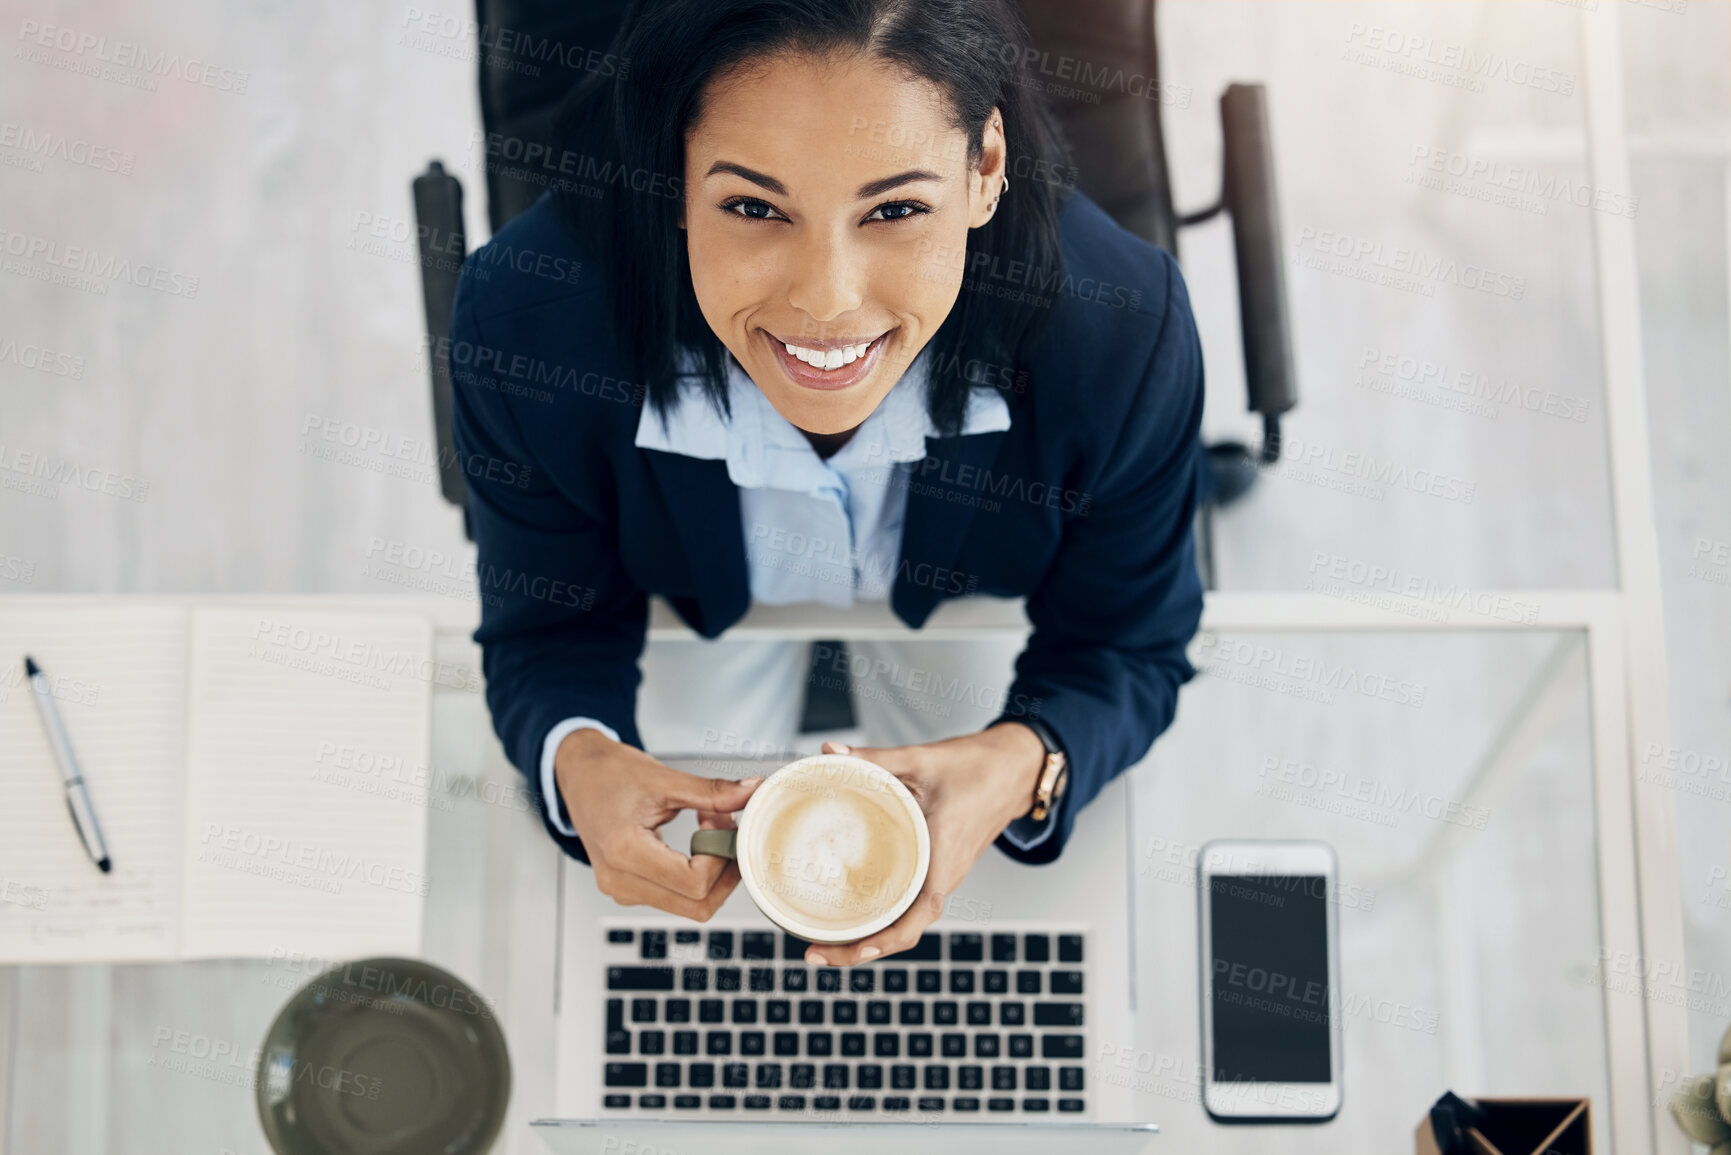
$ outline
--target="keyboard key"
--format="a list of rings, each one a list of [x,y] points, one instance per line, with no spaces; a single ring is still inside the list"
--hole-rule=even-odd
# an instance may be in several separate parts
[[[610,998],[606,1001],[607,1027],[609,1031],[620,1030],[624,1028],[624,1000],[620,998]]]
[[[951,970],[949,977],[949,989],[951,994],[972,994],[975,990],[975,973],[971,970]]]
[[[864,1032],[844,1032],[841,1037],[841,1054],[846,1057],[862,1057],[866,1052],[866,1037]]]
[[[980,1104],[977,1097],[957,1097],[951,1101],[953,1109],[959,1112],[978,1112]]]
[[[640,957],[644,960],[658,960],[667,958],[667,934],[665,930],[646,929],[642,931],[640,942]]]
[[[821,1025],[824,1021],[824,1001],[816,999],[802,999],[799,1004],[799,1023],[806,1025]]]
[[[851,992],[859,994],[868,994],[873,993],[875,986],[875,973],[869,969],[861,968],[855,968],[849,971],[848,980],[848,987]]]
[[[674,1097],[674,1108],[679,1109],[699,1109],[702,1104],[701,1096],[690,1094],[681,1094]]]
[[[900,1040],[898,1035],[893,1032],[879,1032],[874,1035],[873,1042],[873,1054],[879,1057],[897,1057],[900,1053]]]
[[[1050,939],[1048,935],[1042,934],[1026,934],[1023,940],[1023,950],[1025,962],[1034,963],[1045,963],[1050,961]]]
[[[972,1001],[967,1004],[967,1023],[971,1026],[987,1026],[991,1024],[991,1004],[983,1001]]]
[[[699,1021],[703,1023],[718,1023],[724,1021],[725,1013],[725,1006],[723,1001],[719,999],[704,999],[699,1001]]]
[[[767,1110],[771,1107],[773,1100],[769,1095],[745,1095],[742,1100],[743,1107],[748,1110]]]
[[[1007,992],[1008,986],[1008,972],[1003,970],[987,970],[982,973],[982,989],[984,993],[993,994],[1002,994]]]
[[[675,944],[688,945],[699,942],[702,936],[700,931],[694,930],[676,930],[674,936]]]
[[[608,943],[613,944],[629,944],[634,941],[635,933],[632,929],[609,929],[608,934]]]
[[[734,955],[734,934],[730,931],[713,930],[709,932],[708,941],[708,957],[712,960],[724,960],[731,959]]]
[[[755,1086],[759,1089],[776,1089],[782,1085],[783,1067],[778,1063],[758,1063],[756,1067],[756,1077]]]
[[[1002,1112],[1013,1111],[1015,1108],[1015,1100],[1010,1098],[992,1098],[988,1100],[988,1110],[994,1112]]]
[[[610,1062],[605,1064],[604,1073],[604,1085],[608,1087],[645,1087],[648,1083],[648,1064],[640,1062]]]
[[[923,1070],[924,1089],[930,1091],[947,1091],[950,1086],[950,1071],[947,1066],[939,1064],[928,1064]],[[674,1076],[677,1077],[677,1069]]]
[[[863,1064],[857,1067],[856,1072],[859,1088],[863,1090],[877,1090],[882,1088],[883,1073],[881,1065],[875,1064]]]
[[[786,961],[802,961],[806,951],[812,944],[807,941],[783,932],[782,937],[782,958]]]
[[[1079,964],[1083,962],[1083,935],[1060,935],[1058,941],[1058,962],[1066,964]]]
[[[776,936],[771,932],[748,931],[741,934],[741,958],[748,960],[771,960],[775,958]]]
[[[657,1000],[653,998],[634,998],[632,1002],[632,1022],[657,1022]]]
[[[793,1090],[810,1090],[816,1086],[816,1070],[815,1065],[808,1063],[796,1063],[789,1066],[788,1085]]]
[[[774,1033],[773,1040],[773,1051],[776,1056],[797,1056],[799,1052],[800,1033],[793,1031],[779,1031]]]
[[[682,969],[681,986],[685,992],[700,992],[707,991],[709,986],[709,971],[703,967],[686,967]]]
[[[976,933],[952,933],[949,937],[949,959],[952,963],[963,962],[980,962],[983,958],[983,937]]]
[[[898,1090],[910,1090],[915,1088],[917,1075],[916,1068],[910,1064],[899,1064],[891,1066],[891,1088]]]
[[[735,1096],[723,1094],[711,1094],[708,1099],[708,1107],[713,1110],[731,1110],[736,1108],[737,1100]]]
[[[975,1058],[997,1058],[1000,1054],[1000,1037],[995,1034],[980,1034],[975,1036]]]
[[[1085,1075],[1083,1067],[1073,1067],[1067,1066],[1060,1068],[1059,1073],[1060,1089],[1064,1091],[1083,1091]]]
[[[665,1046],[665,1037],[663,1031],[658,1030],[643,1030],[638,1033],[638,1048],[640,1054],[660,1054],[664,1052]]]
[[[815,1111],[824,1112],[839,1111],[841,1107],[841,1100],[839,1096],[819,1096],[813,1099],[813,1107]]]
[[[977,1065],[965,1065],[958,1068],[958,1089],[966,1091],[976,1091],[982,1089],[983,1068]]]
[[[941,1052],[945,1058],[958,1058],[966,1056],[967,1048],[967,1035],[957,1032],[944,1033],[941,1039]]]
[[[678,1055],[693,1055],[698,1053],[698,1032],[691,1030],[680,1030],[673,1033],[673,1052]]]
[[[729,1088],[746,1088],[749,1084],[749,1066],[744,1063],[726,1063],[722,1067],[723,1086]]]
[[[1078,1028],[1083,1025],[1083,1003],[1034,1003],[1034,1025],[1042,1027],[1063,1027]]]
[[[876,1107],[876,1096],[864,1095],[856,1095],[848,1097],[847,1106],[849,1110],[858,1111],[874,1111]]]
[[[867,1020],[868,1024],[878,1025],[891,1023],[892,1015],[892,1006],[887,1000],[872,1000],[867,1002]]]
[[[1084,1100],[1077,1098],[1066,1098],[1058,1100],[1058,1110],[1061,1112],[1081,1112],[1085,1110],[1085,1104]]]
[[[749,1024],[758,1022],[758,1006],[755,1000],[742,998],[732,1000],[732,1022],[739,1024]]]
[[[715,990],[723,992],[739,992],[742,988],[742,971],[740,967],[716,967],[714,972]]]
[[[1019,1002],[1006,1002],[999,1005],[999,1024],[1005,1026],[1019,1026],[1025,1024],[1025,1005]]]
[[[666,1099],[664,1095],[657,1093],[639,1095],[638,1104],[640,1108],[657,1110],[664,1109],[666,1105]]]
[[[1025,1090],[1045,1092],[1050,1090],[1051,1071],[1049,1067],[1041,1066],[1031,1066],[1025,1069],[1023,1077]]]
[[[908,961],[940,961],[942,936],[936,933],[925,933],[915,945],[896,957]]]
[[[665,1021],[669,1023],[689,1023],[691,1019],[691,1001],[684,998],[669,998],[664,1005],[664,1013]]]
[[[784,999],[773,999],[764,1001],[765,1022],[772,1024],[785,1024],[791,1022],[791,1001]]]
[[[1049,991],[1053,995],[1079,996],[1083,994],[1083,971],[1052,971],[1049,978]]]
[[[663,1062],[655,1065],[655,1086],[665,1088],[678,1088],[681,1084],[681,1065],[676,1062]]]
[[[802,1095],[782,1095],[777,1097],[777,1109],[784,1111],[804,1111],[806,1106],[806,1097]]]
[[[739,1054],[749,1056],[759,1056],[765,1054],[765,1044],[766,1040],[764,1032],[758,1031],[741,1031],[739,1035]]]
[[[1049,1110],[1049,1101],[1044,1098],[1023,1098],[1022,1103],[1023,1112],[1045,1112]]]
[[[1025,1058],[1032,1057],[1034,1052],[1033,1043],[1033,1036],[1029,1034],[1010,1034],[1008,1038],[1009,1055],[1013,1058]]]
[[[958,1021],[958,1005],[952,1001],[945,1000],[936,1002],[933,1006],[933,1024],[944,1026],[956,1025]]]
[[[925,1003],[914,1000],[904,1000],[899,1005],[899,1022],[905,1026],[914,1026],[923,1025],[925,1021]]]
[[[908,1051],[908,1056],[918,1058],[928,1058],[932,1056],[933,1050],[933,1038],[931,1034],[923,1032],[914,1032],[907,1035]]]
[[[935,969],[922,969],[917,972],[916,979],[916,988],[919,993],[936,993],[942,990],[942,973]]]
[[[998,963],[1015,963],[1017,959],[1017,937],[1012,934],[992,934],[991,939],[991,953],[992,961]]]
[[[851,1025],[858,1022],[858,1004],[855,1000],[847,999],[840,999],[832,1001],[831,1006],[832,1022],[838,1025]]]
[[[606,1031],[605,1053],[612,1055],[630,1054],[632,1037],[629,1031],[620,1029]]]
[[[802,968],[787,967],[782,970],[782,988],[784,992],[793,993],[802,993],[808,990],[809,972]]]
[[[1036,970],[1022,970],[1017,973],[1017,993],[1021,995],[1039,995],[1042,991],[1042,983],[1041,972]]]
[[[693,1062],[687,1066],[687,1084],[693,1088],[708,1088],[714,1086],[715,1074],[715,1065],[707,1062]]]
[[[1046,1034],[1041,1037],[1041,1057],[1045,1059],[1079,1059],[1083,1057],[1083,1035],[1060,1035]]]
[[[908,972],[904,969],[893,968],[882,971],[884,993],[905,993],[908,989]]]
[[[670,967],[613,966],[608,968],[608,990],[669,991],[674,990],[674,970]]]
[[[849,1090],[849,1065],[838,1063],[824,1064],[823,1071],[823,1088],[831,1090]]]
[[[772,993],[775,988],[775,969],[768,967],[751,967],[748,973],[748,980],[749,990],[753,993]]]
[[[732,1053],[732,1034],[727,1031],[710,1031],[706,1033],[705,1048],[705,1053],[712,1055],[728,1055]]]
[[[806,1054],[815,1057],[829,1057],[833,1052],[833,1036],[828,1032],[809,1032],[806,1036]]]
[[[993,1091],[1014,1091],[1017,1087],[1017,1070],[1014,1066],[1006,1065],[993,1066],[991,1073],[991,1083]]]
[[[921,1097],[918,1101],[918,1109],[923,1112],[939,1112],[945,1110],[945,1100],[940,1096],[933,1097]]]
[[[883,1108],[886,1112],[891,1111],[907,1111],[911,1109],[911,1101],[909,1097],[901,1096],[886,1096],[883,1101]]]
[[[817,970],[816,990],[820,993],[839,993],[842,988],[842,973],[839,968],[828,967]]]

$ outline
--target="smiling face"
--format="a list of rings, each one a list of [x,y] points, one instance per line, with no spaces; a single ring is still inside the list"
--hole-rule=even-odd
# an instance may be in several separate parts
[[[1001,114],[994,109],[987,121],[981,167],[968,170],[966,133],[951,124],[942,90],[880,61],[856,56],[827,61],[801,55],[765,60],[712,82],[704,94],[704,113],[685,140],[686,197],[682,213],[695,295],[706,321],[779,413],[809,434],[835,434],[855,428],[872,412],[947,318],[960,290],[968,231],[990,220],[1006,162]]]

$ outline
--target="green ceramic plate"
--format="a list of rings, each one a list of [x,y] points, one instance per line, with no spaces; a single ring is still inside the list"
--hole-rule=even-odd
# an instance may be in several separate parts
[[[379,957],[345,964],[325,972],[297,992],[272,1023],[261,1052],[255,1090],[262,1127],[277,1155],[480,1155],[490,1149],[503,1123],[510,1094],[510,1066],[504,1037],[489,1005],[469,985],[424,961]]]

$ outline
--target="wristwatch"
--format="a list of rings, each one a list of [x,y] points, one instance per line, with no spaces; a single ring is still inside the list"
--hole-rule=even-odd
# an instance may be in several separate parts
[[[1034,822],[1043,822],[1062,797],[1068,785],[1069,770],[1065,751],[1052,730],[1041,720],[1031,717],[1020,717],[1013,719],[1031,728],[1046,747],[1046,757],[1035,789],[1032,807],[1026,817]]]

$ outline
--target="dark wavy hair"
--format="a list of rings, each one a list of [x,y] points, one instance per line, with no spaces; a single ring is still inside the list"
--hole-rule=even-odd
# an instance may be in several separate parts
[[[945,93],[952,126],[966,132],[970,172],[983,160],[983,129],[993,106],[1001,110],[1012,173],[1074,173],[1067,144],[1043,96],[1024,74],[1030,37],[1014,0],[631,0],[610,52],[627,62],[623,74],[593,72],[569,92],[553,120],[554,148],[590,176],[592,183],[554,186],[559,212],[597,263],[610,290],[610,322],[632,373],[664,422],[678,394],[676,344],[695,353],[704,390],[722,415],[727,415],[727,350],[700,312],[690,277],[685,231],[676,226],[685,191],[684,140],[702,113],[709,80],[749,61],[787,53],[862,54],[894,64]],[[968,286],[976,269],[1016,261],[1054,283],[1063,275],[1058,218],[1068,185],[1036,175],[1014,180],[989,223],[969,231],[962,292],[929,344],[934,354],[928,412],[944,436],[959,431],[971,389],[1021,385],[1023,356],[1049,321],[1053,295],[1018,291],[995,296]]]

